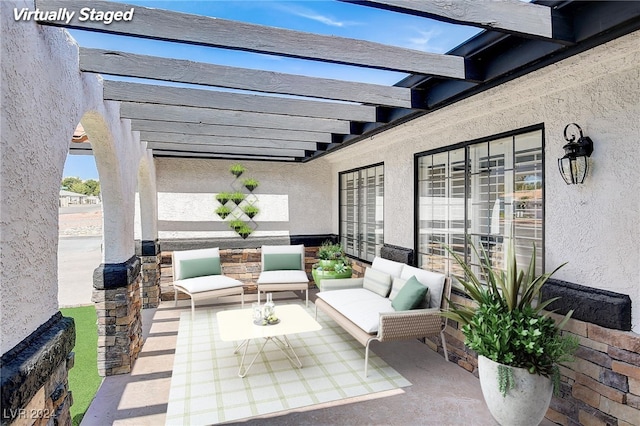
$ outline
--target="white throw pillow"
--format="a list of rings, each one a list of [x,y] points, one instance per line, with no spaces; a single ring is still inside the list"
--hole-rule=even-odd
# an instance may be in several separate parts
[[[428,296],[431,299],[429,304],[425,307],[440,308],[442,299],[445,278],[444,274],[434,272],[406,265],[405,265],[400,276],[403,279],[408,279],[412,276],[415,276],[421,284],[426,285],[429,289]]]
[[[389,295],[389,299],[392,301],[399,292],[402,287],[403,287],[407,280],[397,277],[393,277],[392,282],[392,286],[391,291]]]
[[[375,293],[382,297],[386,298],[390,291],[391,287],[391,277],[389,274],[370,268],[366,268],[363,283],[363,288]]]

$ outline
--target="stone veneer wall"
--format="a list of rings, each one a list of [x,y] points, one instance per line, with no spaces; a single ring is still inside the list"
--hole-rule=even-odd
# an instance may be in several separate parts
[[[159,246],[157,241],[142,241],[140,251],[136,250],[141,262],[142,284],[142,309],[158,307],[160,300],[161,288],[160,284],[161,278],[161,254],[159,250]]]
[[[634,333],[606,328],[580,320],[570,319],[565,328],[565,333],[575,334],[580,339],[580,346],[576,354],[575,361],[561,366],[562,380],[561,395],[553,398],[546,416],[549,420],[562,425],[597,425],[628,426],[640,424],[640,336]],[[464,337],[454,321],[449,321],[446,335],[450,361],[454,362],[477,376],[477,357],[475,353],[464,346]],[[451,300],[457,303],[471,304],[469,300],[454,293]],[[558,320],[561,316],[550,314]]]
[[[1,402],[2,412],[1,425],[72,425],[69,408],[73,403],[72,394],[68,387],[68,370],[72,368],[74,363],[74,355],[71,351],[75,344],[75,325],[73,319],[64,317],[58,312],[22,342],[2,356],[0,363],[1,369],[0,379],[2,383]]]
[[[98,328],[98,371],[101,376],[105,376],[129,373],[143,345],[141,311],[141,286],[142,280],[140,259],[134,256],[127,262],[120,264],[110,264],[102,265],[94,271],[94,289],[92,299],[96,308]]]

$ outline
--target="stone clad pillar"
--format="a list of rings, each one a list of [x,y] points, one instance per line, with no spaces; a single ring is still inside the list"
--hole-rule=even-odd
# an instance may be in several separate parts
[[[161,271],[161,255],[158,240],[154,241],[141,241],[141,247],[140,258],[142,266],[142,308],[144,309],[157,307],[159,304],[161,291],[160,287]]]
[[[105,376],[129,373],[134,362],[137,358],[143,343],[142,339],[141,300],[141,286],[142,280],[140,259],[134,255],[126,262],[121,263],[101,264],[94,272],[94,289],[92,299],[96,308],[98,327],[98,371],[100,375]]]

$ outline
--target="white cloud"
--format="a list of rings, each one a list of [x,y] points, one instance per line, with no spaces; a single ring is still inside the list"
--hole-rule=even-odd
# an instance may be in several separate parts
[[[417,35],[409,38],[410,48],[423,51],[435,53],[445,53],[448,49],[442,46],[443,39],[440,38],[441,32],[437,29],[426,30],[416,29]]]
[[[354,21],[350,21],[338,20],[331,16],[318,13],[311,9],[306,8],[297,6],[292,6],[289,5],[285,6],[281,6],[281,9],[295,16],[319,22],[325,25],[329,26],[342,28],[356,25],[360,25],[360,23]]]

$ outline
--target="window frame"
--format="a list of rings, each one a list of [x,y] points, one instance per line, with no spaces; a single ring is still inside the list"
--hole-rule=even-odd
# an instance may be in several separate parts
[[[414,222],[414,249],[416,266],[421,267],[420,257],[422,253],[420,249],[420,161],[422,157],[451,152],[460,149],[464,149],[465,167],[464,216],[464,259],[465,263],[470,263],[469,254],[470,250],[469,243],[469,205],[471,194],[470,148],[472,145],[485,144],[507,138],[513,138],[534,132],[539,131],[541,139],[540,151],[541,155],[541,174],[542,178],[541,193],[541,207],[542,205],[540,247],[536,246],[536,250],[540,255],[541,260],[540,265],[543,271],[545,270],[546,212],[546,175],[545,171],[546,159],[545,152],[546,144],[544,123],[537,124],[488,136],[420,152],[414,154]],[[446,267],[445,273],[451,276],[451,267]]]
[[[374,169],[378,167],[382,167],[383,189],[386,185],[385,178],[384,161],[351,169],[342,171],[338,173],[338,240],[342,246],[342,244],[343,239],[342,226],[343,221],[342,204],[342,176],[349,173],[360,173],[365,170]],[[373,261],[359,256],[363,253],[358,249],[358,256],[350,253],[346,253],[349,257],[365,262],[369,262]],[[384,214],[383,212],[382,229],[382,241],[380,248],[384,245]],[[382,202],[382,208],[384,212],[384,193],[383,191]],[[360,227],[360,221],[359,218],[356,222],[356,227]],[[360,245],[362,241],[356,239],[357,244]],[[359,204],[358,206],[359,210],[361,207]],[[342,248],[346,250],[346,246]],[[376,250],[377,253],[380,250]],[[378,254],[374,254],[376,257]]]

